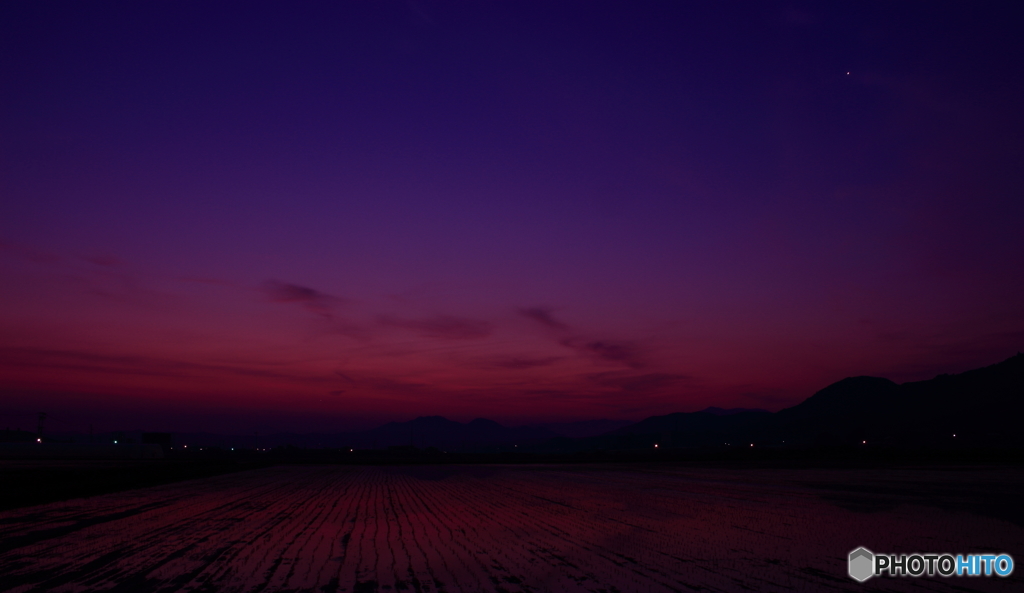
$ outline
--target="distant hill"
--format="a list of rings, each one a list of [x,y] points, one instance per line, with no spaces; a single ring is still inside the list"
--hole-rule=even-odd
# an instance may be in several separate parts
[[[537,427],[546,429],[559,436],[574,438],[582,438],[601,435],[631,424],[631,422],[626,420],[617,420],[600,419],[596,420],[592,420],[572,422],[539,424]]]
[[[541,427],[506,427],[496,422],[481,418],[465,423],[450,420],[440,416],[417,417],[407,422],[393,422],[365,431],[330,433],[278,433],[255,435],[222,435],[206,433],[178,433],[173,436],[176,447],[188,444],[192,447],[213,447],[272,448],[280,446],[293,446],[303,448],[340,448],[379,449],[414,446],[421,449],[431,447],[449,451],[494,451],[499,446],[507,445],[513,449],[518,444],[532,443],[555,437],[559,434]]]
[[[702,411],[650,417],[635,423],[602,419],[511,428],[482,417],[463,424],[440,416],[421,417],[405,422],[392,422],[367,431],[334,433],[222,435],[207,433],[174,433],[173,447],[266,448],[288,445],[305,448],[338,448],[385,449],[389,447],[433,447],[450,452],[528,451],[558,453],[592,450],[619,450],[692,447],[847,445],[859,444],[913,446],[1024,446],[1024,355],[1018,354],[1002,362],[955,375],[940,375],[930,380],[898,384],[888,379],[868,376],[850,377],[825,387],[798,405],[773,413],[758,409],[708,407]],[[128,444],[140,442],[141,432],[133,431],[91,435],[44,435],[48,441],[103,443],[122,438]],[[0,442],[24,442],[34,440],[34,432],[0,430]]]
[[[431,447],[449,451],[471,451],[494,452],[559,437],[583,437],[601,434],[626,425],[629,421],[595,420],[516,427],[507,427],[491,420],[481,418],[465,423],[450,420],[440,416],[428,416],[404,422],[393,422],[365,431],[329,433],[282,433],[235,435],[195,432],[173,433],[173,445],[178,448],[188,445],[190,449],[212,447],[224,449],[235,448],[274,448],[280,446],[293,446],[303,448],[338,448],[385,449],[389,447],[414,446],[421,449]],[[63,440],[79,442],[110,442],[115,433],[105,433],[94,438],[76,434],[60,435]],[[127,442],[139,442],[140,431],[119,432]],[[21,440],[34,440],[34,433],[19,433]],[[0,440],[5,434],[0,430]]]
[[[1024,432],[1020,428],[1024,415],[1024,355],[1018,354],[1000,363],[954,375],[942,374],[930,380],[897,384],[887,379],[868,377],[847,378],[827,387],[796,406],[782,410],[775,415],[763,436],[781,439],[785,434],[800,442],[845,443],[868,440],[872,442],[911,445],[947,444],[958,438],[962,442],[983,445],[1024,445]]]
[[[704,410],[691,413],[676,413],[648,418],[601,435],[577,439],[560,438],[544,442],[533,450],[562,453],[576,451],[600,449],[649,449],[655,444],[662,448],[670,448],[719,445],[736,442],[753,427],[772,414],[764,410],[738,411],[722,414]]]
[[[699,412],[654,416],[599,436],[580,439],[551,439],[536,449],[558,452],[600,449],[634,449],[686,447],[749,446],[853,445],[858,444],[911,446],[1024,446],[1024,431],[1020,428],[1024,419],[1024,355],[1018,354],[1000,363],[954,375],[941,375],[930,380],[897,384],[889,379],[863,376],[846,378],[822,389],[800,404],[774,413],[758,410],[708,408]]]
[[[514,445],[534,442],[558,436],[547,428],[531,427],[506,427],[494,421],[480,418],[464,423],[453,421],[440,416],[418,417],[408,422],[392,422],[368,431],[349,434],[353,445],[357,447],[379,448],[412,445],[420,448],[435,447],[444,450],[459,450],[484,445]]]
[[[654,416],[619,429],[608,434],[615,435],[659,433],[673,433],[677,439],[692,440],[693,434],[716,433],[722,430],[734,427],[747,426],[762,420],[771,414],[767,411],[747,412],[739,412],[731,414],[717,414],[705,411],[690,413],[675,413],[662,416]]]
[[[768,410],[757,408],[735,408],[725,409],[712,406],[700,411],[703,412],[716,415],[731,415],[748,412],[768,412]]]

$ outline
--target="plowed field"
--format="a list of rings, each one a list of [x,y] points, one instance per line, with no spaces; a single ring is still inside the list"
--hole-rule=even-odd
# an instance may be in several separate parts
[[[0,513],[0,591],[187,591],[266,592],[398,591],[423,592],[490,591],[843,591],[911,590],[916,591],[1021,590],[1020,568],[1009,578],[958,578],[874,579],[860,585],[846,575],[846,553],[860,545],[881,553],[1008,551],[1018,561],[1024,560],[1024,530],[997,502],[1024,483],[1017,470],[726,470],[655,466],[593,466],[276,467]]]

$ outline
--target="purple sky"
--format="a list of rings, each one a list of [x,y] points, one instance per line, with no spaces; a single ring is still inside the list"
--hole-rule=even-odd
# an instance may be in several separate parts
[[[512,424],[554,420],[643,417],[710,406],[780,409],[845,376],[871,374],[905,382],[990,364],[1015,354],[1024,345],[1024,20],[1012,3],[979,6],[974,3],[692,3],[410,2],[275,3],[139,2],[4,2],[0,18],[0,421],[28,427],[39,410],[51,414],[53,429],[326,430],[438,414],[462,421],[481,416]]]

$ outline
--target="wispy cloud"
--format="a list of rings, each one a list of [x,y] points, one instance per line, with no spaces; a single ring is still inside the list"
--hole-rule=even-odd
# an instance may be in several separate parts
[[[561,357],[545,357],[541,358],[519,357],[513,357],[509,358],[503,358],[491,361],[490,366],[498,368],[517,370],[549,366],[561,360]]]
[[[299,285],[270,280],[263,284],[263,290],[270,300],[277,303],[295,303],[314,313],[326,317],[334,317],[334,308],[343,303],[343,299],[319,291],[312,288]]]
[[[340,371],[335,371],[335,375],[336,375],[341,378],[350,383],[355,383],[355,380],[346,374]]]
[[[522,315],[536,322],[549,329],[558,330],[566,330],[570,329],[567,325],[555,319],[552,314],[550,309],[539,307],[531,307],[527,308],[521,308],[517,311]]]
[[[601,361],[620,363],[635,369],[643,368],[645,364],[641,359],[640,349],[631,343],[603,340],[588,340],[573,338],[568,338],[560,341],[561,345]]]
[[[177,377],[201,375],[227,375],[279,379],[301,382],[333,382],[337,380],[329,376],[314,376],[261,368],[257,365],[243,366],[198,363],[187,361],[152,357],[123,355],[112,355],[76,350],[42,349],[9,347],[0,349],[0,363],[21,367],[35,367],[84,371],[123,375],[136,375],[160,377]]]
[[[458,340],[467,339],[477,339],[489,336],[493,331],[492,325],[486,321],[474,320],[449,316],[440,316],[424,319],[401,319],[382,315],[378,320],[381,325],[409,330],[415,332],[424,337]]]

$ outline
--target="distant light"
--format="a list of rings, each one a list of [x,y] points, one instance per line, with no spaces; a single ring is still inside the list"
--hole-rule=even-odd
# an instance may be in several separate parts
[[[863,439],[862,444],[866,444],[866,440],[864,440]]]
[[[234,451],[234,448],[231,448],[231,451]]]
[[[116,440],[114,440],[113,443],[116,444],[119,442]]]
[[[849,71],[845,74],[850,75],[851,73]]]
[[[658,444],[654,444],[654,448],[658,448]]]
[[[753,447],[755,445],[751,443],[750,446],[751,447]]]
[[[184,445],[184,448],[187,448],[187,445]]]
[[[350,452],[354,452],[354,449],[350,448]]]
[[[41,438],[37,438],[37,443],[41,443]]]
[[[956,434],[953,434],[954,439],[956,436]]]

